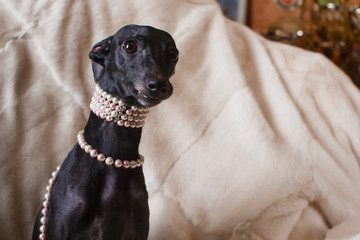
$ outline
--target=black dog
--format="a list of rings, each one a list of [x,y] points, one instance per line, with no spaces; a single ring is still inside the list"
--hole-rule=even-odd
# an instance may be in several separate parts
[[[55,183],[52,187],[48,210],[45,224],[46,230],[42,229],[43,236],[50,240],[65,239],[75,240],[80,239],[89,240],[93,239],[140,240],[147,239],[149,228],[149,217],[148,198],[138,149],[142,130],[141,123],[132,123],[125,127],[126,121],[102,115],[98,116],[92,110],[84,130],[84,139],[95,149],[107,156],[111,156],[115,159],[130,160],[140,159],[136,162],[121,162],[122,166],[115,167],[116,163],[97,161],[95,157],[84,151],[84,146],[76,144],[64,161],[57,176]],[[106,93],[116,97],[124,102],[123,111],[129,111],[124,106],[132,105],[136,108],[152,107],[171,96],[173,89],[168,79],[173,75],[178,58],[178,52],[174,40],[167,32],[147,26],[127,25],[119,30],[116,34],[94,45],[89,55],[92,62],[95,81]],[[33,240],[39,239],[41,225],[40,220],[44,215],[40,211],[34,227]]]

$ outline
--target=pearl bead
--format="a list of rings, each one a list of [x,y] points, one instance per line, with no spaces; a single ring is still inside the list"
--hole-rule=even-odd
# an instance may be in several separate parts
[[[128,160],[124,160],[123,163],[123,167],[125,168],[129,168],[130,166],[130,162]]]
[[[98,161],[103,162],[105,159],[105,155],[101,153],[99,155],[98,153],[97,159]]]
[[[123,126],[124,125],[124,121],[123,120],[119,120],[117,123],[118,126]]]
[[[51,203],[47,200],[43,201],[43,206],[44,208],[48,208],[50,204]]]
[[[115,97],[113,97],[112,102],[116,104],[119,102],[119,99]]]
[[[55,179],[54,178],[50,178],[48,182],[51,187],[55,182]]]
[[[143,164],[142,163],[141,159],[139,159],[135,162],[137,163],[137,167],[139,167]]]
[[[41,233],[42,231],[42,233],[45,232],[46,232],[46,226],[45,225],[41,225],[39,229]]]
[[[137,165],[136,161],[132,160],[131,162],[130,160],[130,167],[133,168],[137,167]]]
[[[80,141],[79,144],[82,150],[83,149],[84,149],[87,144],[86,142],[82,141]]]
[[[111,157],[107,157],[105,160],[105,164],[109,166],[110,166],[114,163],[114,159]]]
[[[118,105],[120,106],[124,106],[125,105],[124,101],[120,100],[119,99]]]
[[[54,179],[55,178],[57,177],[58,171],[53,171],[51,175]]]
[[[42,218],[41,216],[40,222],[43,224],[45,224],[47,219],[44,215]]]
[[[44,196],[45,199],[48,200],[50,199],[50,194],[48,193],[47,192]]]
[[[111,113],[111,117],[115,118],[118,114],[116,111],[112,111]]]
[[[139,109],[135,106],[133,106],[130,108],[134,111],[138,110]]]
[[[91,153],[89,152],[93,149],[91,145],[87,145],[84,147],[84,151],[87,153]]]
[[[42,215],[45,215],[43,216],[47,215],[48,211],[48,209],[47,208],[43,208],[41,211]]]
[[[125,127],[129,127],[130,126],[130,122],[129,121],[125,121],[124,124]]]
[[[107,101],[111,101],[112,99],[112,95],[111,94],[108,94],[104,97],[107,99],[109,100]]]
[[[125,121],[126,120],[128,119],[128,116],[124,114],[122,116],[121,114],[121,119]]]
[[[123,164],[121,160],[117,159],[114,164],[116,166],[114,167],[120,168]]]
[[[52,185],[51,187],[50,185],[46,187],[46,191],[49,192],[52,190]]]
[[[98,153],[96,149],[92,149],[90,152],[90,156],[93,158],[97,157],[98,155]]]
[[[46,237],[45,233],[41,233],[39,236],[39,239],[41,240],[45,240],[46,238]]]
[[[107,117],[106,115],[106,120],[107,122],[111,122],[113,120],[112,116],[108,115]]]

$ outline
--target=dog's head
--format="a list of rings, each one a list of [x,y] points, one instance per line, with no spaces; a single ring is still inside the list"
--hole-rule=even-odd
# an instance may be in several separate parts
[[[147,107],[154,106],[171,96],[173,89],[169,79],[174,73],[179,54],[174,41],[170,34],[164,31],[149,26],[127,25],[121,29],[115,34],[94,45],[89,55],[92,62],[93,71],[96,82],[106,91],[132,105],[139,105]]]

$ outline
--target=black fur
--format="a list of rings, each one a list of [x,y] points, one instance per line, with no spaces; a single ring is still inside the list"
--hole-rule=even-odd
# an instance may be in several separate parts
[[[142,167],[127,169],[110,167],[93,159],[76,144],[63,162],[51,194],[50,209],[48,214],[47,237],[51,240],[93,240],[142,240],[147,239],[149,228],[149,219],[148,196],[146,189]],[[127,25],[119,30],[116,34],[94,45],[89,55],[92,62],[95,81],[106,91],[124,100],[128,104],[149,107],[154,106],[171,96],[173,89],[168,79],[173,75],[178,58],[178,52],[174,40],[167,32],[147,26]],[[84,130],[84,135],[87,142],[107,156],[122,159],[135,159],[139,157],[138,149],[142,128],[130,128],[120,127],[113,123],[106,122],[91,112]],[[39,220],[41,216],[39,211],[33,231],[33,240],[39,239]]]

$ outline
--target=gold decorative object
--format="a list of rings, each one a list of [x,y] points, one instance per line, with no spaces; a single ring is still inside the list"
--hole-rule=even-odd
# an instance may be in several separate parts
[[[284,42],[310,50],[322,53],[330,59],[347,73],[358,87],[360,87],[360,4],[354,4],[349,1],[343,0],[318,0],[309,6],[301,0],[276,0],[277,5],[283,9],[284,13],[281,17],[265,28],[261,33],[266,37],[272,40]]]

